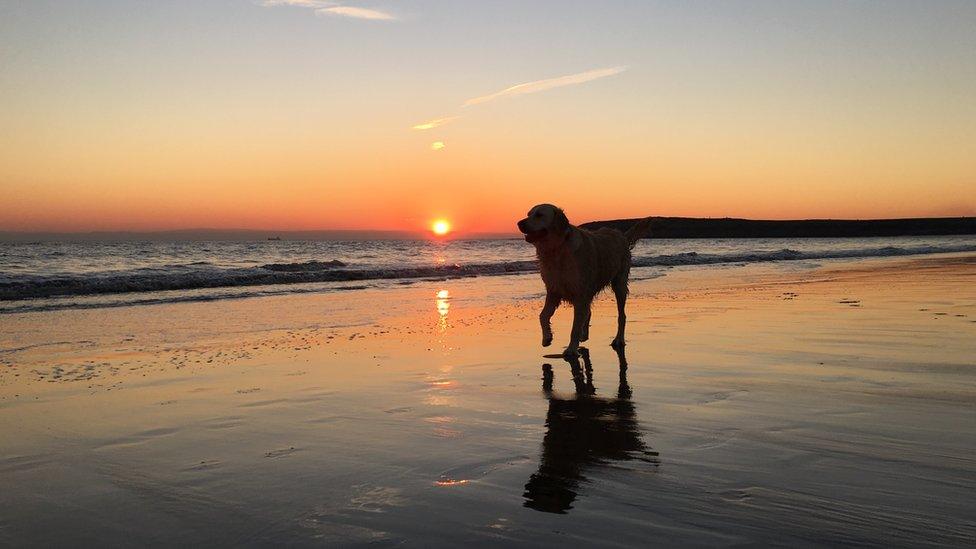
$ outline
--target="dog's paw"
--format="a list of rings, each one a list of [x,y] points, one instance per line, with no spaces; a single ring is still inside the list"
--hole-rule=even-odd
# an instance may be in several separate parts
[[[546,347],[550,346],[553,340],[553,335],[551,331],[547,330],[543,332],[542,343],[542,347]]]
[[[578,348],[566,348],[562,354],[564,359],[578,359],[580,355]]]
[[[610,346],[615,349],[619,349],[624,347],[625,346],[625,342],[623,338],[616,338],[611,342]]]

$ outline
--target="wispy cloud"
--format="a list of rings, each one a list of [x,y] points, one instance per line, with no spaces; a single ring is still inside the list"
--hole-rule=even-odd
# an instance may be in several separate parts
[[[391,14],[377,10],[347,6],[335,6],[327,8],[317,9],[316,13],[322,15],[332,15],[348,17],[360,19],[377,20],[393,20],[396,18]]]
[[[467,107],[485,103],[503,98],[539,92],[565,86],[579,84],[615,75],[628,70],[627,65],[607,68],[596,69],[570,75],[534,81],[516,85],[488,95],[473,98],[464,102],[462,106]],[[413,130],[426,130],[435,128],[461,117],[459,116],[450,116],[431,120],[412,126]]]
[[[458,116],[450,116],[431,120],[418,124],[412,127],[412,129],[417,130],[426,130],[436,128],[448,123],[460,117]]]
[[[370,20],[393,20],[397,18],[390,13],[378,10],[351,6],[341,5],[335,2],[320,0],[262,0],[260,4],[266,7],[287,6],[305,8],[313,10],[317,15],[330,16],[337,16]]]
[[[519,84],[488,95],[473,98],[464,102],[464,106],[481,104],[503,98],[540,92],[560,87],[579,84],[615,75],[627,70],[627,66],[618,66],[609,68],[597,69],[569,75]]]
[[[290,6],[310,8],[325,8],[336,5],[334,4],[336,3],[319,0],[262,0],[261,5],[266,7],[285,6]]]

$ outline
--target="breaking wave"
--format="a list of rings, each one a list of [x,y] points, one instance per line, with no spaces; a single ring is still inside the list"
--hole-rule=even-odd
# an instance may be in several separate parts
[[[169,291],[285,285],[309,283],[454,278],[525,273],[537,270],[536,261],[487,262],[467,265],[449,264],[422,266],[357,267],[337,260],[272,263],[250,267],[220,267],[204,262],[168,265],[158,267],[76,274],[50,275],[0,275],[0,301],[15,301],[65,297]],[[713,253],[692,252],[661,255],[634,255],[634,267],[662,267],[756,263],[761,262],[903,256],[942,253],[975,252],[976,244],[947,244],[941,245],[868,247],[855,249],[831,249],[800,251],[787,248],[771,251],[752,251]],[[128,303],[152,303],[287,293],[292,291],[284,287],[260,292],[224,292],[207,296],[134,296]],[[55,305],[19,304],[14,307],[4,307],[1,312],[20,310],[43,310],[60,307]],[[309,291],[295,287],[294,291]]]
[[[265,265],[258,267],[229,268],[195,265],[174,265],[163,268],[153,268],[62,276],[45,276],[33,275],[14,277],[0,277],[0,301],[67,296],[95,295],[121,293],[290,284],[401,279],[452,278],[525,272],[535,270],[535,262],[527,261],[471,265],[443,265],[423,267],[372,269],[349,269],[344,263],[336,261]]]
[[[698,265],[770,262],[775,261],[807,260],[883,257],[968,252],[976,251],[976,245],[951,245],[947,246],[914,246],[904,247],[888,246],[872,248],[834,250],[800,251],[787,248],[774,251],[750,251],[739,253],[701,254],[694,252],[633,258],[633,265],[640,267]]]

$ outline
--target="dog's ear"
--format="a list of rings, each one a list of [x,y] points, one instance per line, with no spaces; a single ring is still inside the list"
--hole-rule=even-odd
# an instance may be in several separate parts
[[[553,230],[560,234],[566,231],[569,226],[569,222],[567,217],[564,212],[561,208],[555,208],[555,212],[552,224]]]

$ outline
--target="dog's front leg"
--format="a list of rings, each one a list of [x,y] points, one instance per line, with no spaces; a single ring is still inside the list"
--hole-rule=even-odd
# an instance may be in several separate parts
[[[590,310],[590,301],[576,301],[573,303],[574,311],[574,317],[572,331],[569,345],[564,351],[564,357],[574,357],[578,355],[579,343],[582,336],[583,328]]]
[[[625,336],[626,318],[625,309],[628,291],[626,279],[618,280],[613,283],[613,291],[615,295],[618,313],[618,322],[617,333],[610,345],[616,349],[622,349],[625,344]]]
[[[545,303],[540,315],[540,321],[542,332],[542,346],[547,347],[552,343],[553,337],[551,326],[551,319],[560,302],[560,298],[552,293],[547,293]]]

